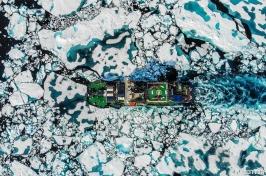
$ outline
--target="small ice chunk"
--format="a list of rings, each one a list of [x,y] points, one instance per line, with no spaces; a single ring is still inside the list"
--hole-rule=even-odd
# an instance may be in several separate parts
[[[106,162],[106,154],[104,146],[101,143],[97,142],[87,148],[82,154],[78,157],[79,161],[87,171],[91,172],[93,168],[94,167],[98,166],[101,162],[102,163]]]
[[[173,173],[173,168],[171,167],[172,163],[171,161],[170,164],[168,163],[163,159],[161,159],[159,163],[156,165],[156,169],[157,169],[160,175],[172,175]]]
[[[53,136],[54,139],[58,145],[70,145],[71,141],[72,141],[72,137],[64,136]]]
[[[217,123],[209,123],[208,125],[212,133],[216,133],[220,130],[221,124]]]
[[[212,56],[212,59],[214,64],[218,64],[220,60],[219,61],[220,57],[219,54],[216,52],[214,52]]]
[[[17,13],[13,13],[10,19],[10,24],[9,22],[8,30],[7,30],[9,35],[14,38],[18,40],[20,40],[25,36],[27,28],[27,24],[26,20],[27,21],[26,17],[23,16]]]
[[[125,122],[122,126],[121,133],[128,134],[130,133],[130,123],[129,122]]]
[[[34,156],[30,158],[30,164],[32,168],[37,170],[38,169],[39,169],[42,163],[41,162],[39,157],[35,156]]]
[[[25,56],[25,54],[16,48],[14,48],[10,50],[8,54],[11,59],[20,59]]]
[[[5,104],[2,108],[1,112],[2,114],[3,115],[8,116],[12,115],[12,114],[14,110],[14,108],[9,104]]]
[[[143,155],[135,157],[135,160],[134,165],[139,168],[141,168],[145,167],[149,165],[151,161],[151,157],[148,155]]]
[[[139,128],[136,128],[134,131],[134,135],[139,138],[144,138],[145,135],[143,130]]]
[[[258,127],[265,125],[265,122],[261,120],[257,119],[250,119],[248,122],[249,129],[250,128],[253,130],[257,128]]]
[[[156,15],[150,15],[148,18],[143,21],[142,26],[144,29],[148,29],[151,28],[151,27],[156,25],[160,20],[158,16]]]
[[[146,33],[143,38],[144,42],[144,47],[145,49],[149,49],[152,48],[153,44],[153,41],[155,41],[154,37],[149,33]]]
[[[205,118],[209,120],[213,118],[212,117],[211,111],[206,109],[205,112]]]
[[[151,154],[151,155],[153,162],[158,160],[159,159],[161,155],[160,156],[160,152],[156,151],[153,151]]]
[[[123,136],[119,138],[116,138],[116,145],[118,146],[116,146],[119,150],[120,152],[127,153],[131,150],[131,147],[133,140],[132,138],[129,138],[125,136]]]
[[[155,150],[160,150],[163,146],[163,144],[159,142],[155,141],[152,141],[152,144]]]
[[[50,30],[43,29],[38,32],[38,36],[40,40],[40,43],[43,49],[46,49],[51,50],[56,47],[56,41],[54,37],[54,32]]]
[[[125,167],[122,161],[119,158],[115,158],[113,159],[107,163],[103,165],[103,175],[110,175],[119,176],[123,174],[124,167]]]
[[[18,155],[22,155],[26,154],[25,155],[29,154],[30,150],[32,146],[32,139],[28,138],[28,139],[19,138],[21,139],[16,140],[14,143],[14,147],[18,149],[16,153],[14,154]]]
[[[43,144],[39,147],[41,147],[40,153],[45,153],[51,149],[52,145],[51,141],[49,141],[44,138],[43,138],[40,143]]]
[[[258,65],[256,60],[251,60],[253,61],[250,61],[249,65],[250,63],[250,67],[251,65],[253,68],[257,68]]]
[[[174,51],[174,48],[170,45],[172,44],[166,43],[164,43],[157,51],[158,58],[164,63],[172,64],[175,65],[176,63],[176,61],[177,57],[176,52],[172,52]]]
[[[237,131],[238,125],[236,120],[234,120],[232,121],[230,126],[233,131]]]
[[[165,3],[168,4],[174,4],[178,1],[176,0],[166,0]]]
[[[5,78],[8,78],[13,76],[14,72],[13,73],[13,68],[11,67],[6,67],[5,66],[4,71],[5,75],[4,73]]]

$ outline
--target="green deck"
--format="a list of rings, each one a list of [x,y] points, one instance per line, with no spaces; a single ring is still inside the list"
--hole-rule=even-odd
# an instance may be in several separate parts
[[[159,102],[163,102],[167,101],[167,84],[165,83],[161,83],[159,84],[155,84],[151,86],[148,90],[148,101]]]
[[[102,96],[91,96],[93,97],[89,97],[88,100],[89,104],[91,104],[101,108],[103,108],[107,106],[107,102],[106,97]]]
[[[88,86],[89,90],[93,92],[97,92],[97,91],[106,89],[106,83],[101,81],[97,81],[90,83]]]

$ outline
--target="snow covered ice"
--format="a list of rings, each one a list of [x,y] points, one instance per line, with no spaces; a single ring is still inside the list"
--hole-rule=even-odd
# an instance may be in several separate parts
[[[266,38],[266,2],[262,0],[166,0],[162,1],[118,0],[0,0],[0,176],[31,176],[56,176],[109,175],[117,176],[128,175],[194,175],[218,175],[223,176],[246,175],[251,172],[265,174],[266,170]],[[113,108],[99,108],[88,104],[88,84],[99,79],[108,81],[119,79],[129,79],[147,81],[177,80],[188,83],[192,89],[193,98],[191,102],[174,106],[144,106]]]

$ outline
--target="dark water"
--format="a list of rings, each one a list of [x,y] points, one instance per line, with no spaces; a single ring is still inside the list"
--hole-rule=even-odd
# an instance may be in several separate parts
[[[15,0],[15,3],[14,4],[19,7],[22,6],[26,6],[31,9],[38,8],[38,9],[43,8],[36,2],[38,1],[32,0]]]
[[[5,80],[2,77],[2,75],[4,71],[4,67],[1,61],[6,58],[7,58],[7,54],[10,50],[12,46],[16,44],[21,43],[21,42],[16,40],[12,38],[9,38],[7,32],[5,28],[8,26],[9,22],[8,18],[4,16],[4,13],[0,11],[0,44],[0,80]]]

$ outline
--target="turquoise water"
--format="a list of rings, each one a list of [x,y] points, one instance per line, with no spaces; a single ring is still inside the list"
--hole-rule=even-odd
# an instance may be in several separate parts
[[[257,5],[258,4],[262,4],[262,1],[254,0],[243,0],[245,1],[241,0],[230,0],[231,3],[235,5],[239,4],[240,2],[244,2],[248,4],[249,3]]]
[[[184,6],[185,9],[191,12],[195,12],[195,13],[203,18],[205,22],[206,22],[210,21],[210,17],[202,7],[196,2],[190,1],[191,2],[187,2]]]
[[[235,37],[238,35],[238,31],[236,30],[232,30],[232,36]]]
[[[219,30],[220,30],[220,23],[216,23],[215,26],[216,29]]]
[[[126,154],[130,152],[131,151],[127,148],[123,146],[125,145],[120,144],[119,143],[116,147],[117,150],[122,153],[126,153]]]

